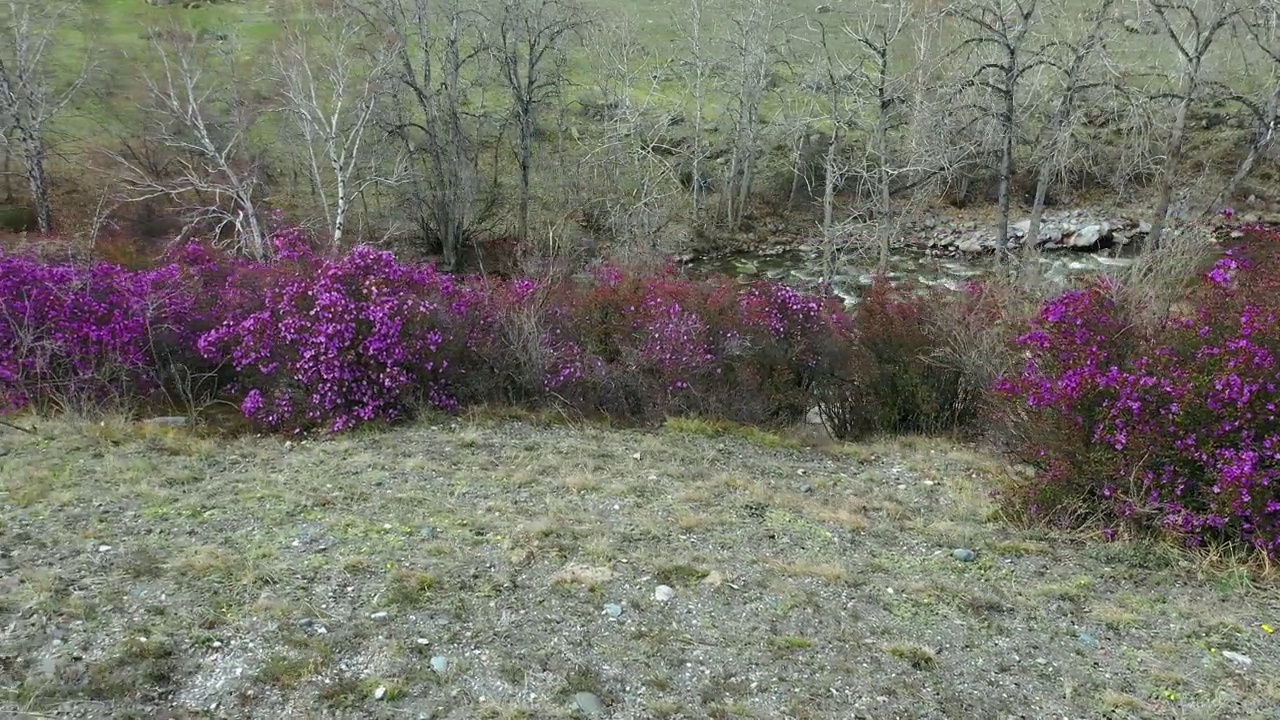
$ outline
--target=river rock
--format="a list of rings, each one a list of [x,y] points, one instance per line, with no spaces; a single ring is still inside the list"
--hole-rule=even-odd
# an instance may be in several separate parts
[[[1067,246],[1075,248],[1088,248],[1095,247],[1110,236],[1110,228],[1109,223],[1104,222],[1100,224],[1093,224],[1085,226],[1076,231],[1067,241]]]

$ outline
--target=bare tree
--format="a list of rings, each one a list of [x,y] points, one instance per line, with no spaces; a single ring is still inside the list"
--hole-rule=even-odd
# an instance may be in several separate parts
[[[888,268],[892,223],[892,184],[896,174],[890,136],[897,108],[902,105],[902,81],[891,69],[893,53],[912,13],[904,2],[892,1],[862,9],[867,13],[855,24],[844,22],[830,25],[821,18],[808,23],[816,54],[810,64],[818,73],[801,84],[814,89],[814,114],[795,146],[796,165],[791,198],[796,198],[800,184],[807,182],[809,158],[820,156],[823,265],[829,275],[842,255],[867,249],[853,240],[874,239],[879,270]],[[836,192],[856,178],[859,186],[850,198],[846,217],[836,217]],[[814,133],[808,126],[816,124],[822,130]],[[851,138],[866,138],[865,143],[851,142]]]
[[[481,28],[482,17],[461,0],[365,0],[354,5],[374,47],[385,41],[393,58],[392,75],[397,86],[407,92],[393,93],[384,104],[390,113],[380,123],[388,135],[397,139],[412,159],[415,168],[410,197],[411,207],[425,241],[440,245],[443,269],[453,271],[459,266],[461,249],[474,237],[478,217],[492,202],[485,199],[480,159],[484,109],[472,101],[487,72],[483,61],[488,58]]]
[[[1088,29],[1080,40],[1074,43],[1062,39],[1049,43],[1042,55],[1045,64],[1059,71],[1061,81],[1053,111],[1046,124],[1042,137],[1038,176],[1033,199],[1029,226],[1024,241],[1024,252],[1031,253],[1037,244],[1049,187],[1053,180],[1056,169],[1063,161],[1067,143],[1078,112],[1077,104],[1083,94],[1100,83],[1091,78],[1091,70],[1100,60],[1105,38],[1104,33],[1111,20],[1110,12],[1116,0],[1097,0],[1097,5],[1087,17]],[[1060,56],[1059,50],[1066,50],[1066,58]]]
[[[273,62],[277,78],[287,102],[284,112],[300,136],[301,154],[322,208],[332,244],[336,247],[342,243],[353,204],[371,185],[402,183],[405,173],[402,155],[392,159],[391,168],[378,168],[367,137],[394,58],[383,45],[375,45],[364,58],[357,53],[363,30],[341,14],[316,11],[301,25],[286,28],[284,43],[277,47]]]
[[[249,146],[249,134],[264,111],[255,98],[246,97],[242,89],[252,84],[237,68],[234,49],[224,47],[207,49],[198,47],[196,39],[180,31],[169,33],[170,43],[153,33],[154,58],[159,62],[159,74],[142,78],[148,93],[148,103],[142,108],[149,121],[144,132],[156,139],[173,154],[173,161],[165,165],[167,172],[159,176],[135,161],[138,156],[116,152],[110,153],[123,169],[128,201],[138,202],[164,196],[181,205],[185,224],[179,238],[207,226],[218,239],[230,231],[232,249],[262,260],[269,252],[259,193],[262,185],[257,161]]]
[[[528,239],[530,217],[532,171],[537,113],[544,104],[559,93],[563,79],[563,67],[567,43],[573,33],[585,24],[586,19],[580,7],[567,0],[502,0],[491,50],[494,54],[511,101],[518,134],[516,154],[520,177],[517,236],[522,240]]]
[[[1175,185],[1183,156],[1189,111],[1199,96],[1204,80],[1205,61],[1221,32],[1236,20],[1242,9],[1234,0],[1147,0],[1165,34],[1176,50],[1181,66],[1178,71],[1178,88],[1173,94],[1177,103],[1174,122],[1165,146],[1165,156],[1158,188],[1157,204],[1146,243],[1153,250],[1159,247],[1172,203]]]
[[[618,21],[597,23],[587,35],[587,49],[602,101],[588,113],[603,126],[596,137],[579,139],[586,151],[574,176],[587,184],[587,226],[609,238],[613,257],[627,256],[628,261],[653,259],[669,248],[660,247],[663,232],[684,200],[677,165],[678,149],[669,145],[669,134],[679,116],[659,106],[661,72],[671,61],[664,61],[637,40],[637,27],[626,18]]]
[[[692,75],[693,127],[690,157],[690,187],[693,198],[693,221],[696,227],[703,221],[704,203],[708,183],[704,181],[703,163],[707,156],[707,146],[705,134],[709,62],[705,31],[708,20],[704,11],[707,0],[689,0],[687,16],[689,62]]]
[[[1031,30],[1037,19],[1037,0],[963,0],[947,9],[947,13],[960,20],[970,33],[960,44],[961,51],[973,51],[977,56],[977,69],[973,76],[973,83],[993,94],[995,110],[991,114],[996,121],[999,144],[998,191],[998,210],[996,226],[996,244],[1002,255],[1007,247],[1016,144],[1021,132],[1020,103],[1024,76],[1039,64],[1037,49],[1031,46]]]
[[[785,25],[786,19],[779,17],[777,4],[768,0],[742,0],[742,6],[732,9],[730,19],[737,31],[731,38],[734,85],[730,92],[728,114],[731,124],[731,148],[723,190],[725,221],[734,228],[741,224],[756,180],[757,165],[762,148],[762,108],[765,95],[769,88],[771,72],[778,60],[775,44],[778,31]]]
[[[1272,154],[1275,147],[1280,123],[1280,4],[1271,0],[1258,3],[1241,16],[1241,21],[1252,41],[1267,59],[1263,85],[1259,93],[1252,97],[1239,93],[1232,93],[1232,98],[1245,107],[1253,122],[1253,132],[1248,151],[1231,177],[1215,195],[1202,212],[1202,217],[1218,212],[1236,190],[1253,172],[1260,160]]]
[[[845,32],[862,50],[862,60],[853,72],[854,76],[871,95],[872,106],[869,150],[873,158],[873,188],[880,228],[878,243],[878,266],[882,272],[888,267],[891,236],[893,232],[892,184],[896,172],[890,146],[890,134],[895,108],[903,100],[893,88],[895,77],[891,67],[893,53],[900,37],[912,21],[911,9],[906,3],[898,1],[889,3],[870,14],[860,27],[845,26]]]
[[[47,136],[49,125],[74,97],[89,76],[92,67],[89,58],[69,82],[59,83],[48,52],[58,30],[74,19],[78,3],[53,0],[7,0],[0,8],[0,32],[6,40],[0,42],[0,129],[5,139],[13,138],[20,151],[40,233],[47,235],[53,231],[53,217],[50,188],[46,165],[48,152]]]

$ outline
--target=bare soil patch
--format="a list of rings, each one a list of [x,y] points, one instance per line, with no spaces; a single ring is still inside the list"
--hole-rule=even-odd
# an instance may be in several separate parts
[[[944,440],[910,438],[870,444],[811,447],[775,436],[684,422],[653,432],[551,424],[529,419],[472,418],[312,441],[204,436],[173,427],[40,420],[33,436],[0,427],[0,713],[87,717],[581,718],[584,693],[595,695],[610,718],[1273,718],[1280,691],[1280,594],[1244,570],[1144,541],[1099,542],[1010,527],[987,498],[1008,468],[979,451]],[[977,552],[971,563],[952,557],[961,546]]]

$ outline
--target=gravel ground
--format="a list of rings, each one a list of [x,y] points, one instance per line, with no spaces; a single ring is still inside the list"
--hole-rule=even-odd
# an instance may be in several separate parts
[[[1280,597],[1270,579],[1228,559],[1193,555],[1150,541],[1105,542],[1013,527],[989,504],[989,492],[1013,470],[974,448],[923,437],[850,445],[682,421],[651,432],[488,416],[310,441],[225,437],[145,424],[37,420],[32,435],[0,427],[0,713],[27,717],[432,718],[1276,718],[1280,713]]]

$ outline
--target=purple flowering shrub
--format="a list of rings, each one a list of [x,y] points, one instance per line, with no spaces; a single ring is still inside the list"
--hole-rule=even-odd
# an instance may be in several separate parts
[[[1021,424],[1025,430],[1014,437],[1016,454],[1039,471],[1036,480],[1011,488],[1009,499],[1032,514],[1061,522],[1098,521],[1107,535],[1121,528],[1172,533],[1192,545],[1222,540],[1247,542],[1274,557],[1280,557],[1280,375],[1278,366],[1280,291],[1263,266],[1235,250],[1207,270],[1186,311],[1157,328],[1137,330],[1104,282],[1065,294],[1046,304],[1017,344],[1027,355],[1021,374],[1001,378],[994,389],[1003,400],[1006,425]],[[1255,244],[1270,239],[1258,233]]]
[[[884,318],[847,312],[834,298],[816,297],[779,284],[685,279],[672,267],[655,273],[601,267],[589,278],[532,279],[453,276],[367,248],[325,257],[296,229],[281,225],[272,232],[273,259],[266,263],[237,259],[196,243],[170,249],[147,270],[132,271],[101,263],[86,268],[2,255],[0,295],[5,315],[0,322],[0,388],[7,409],[46,405],[53,394],[72,386],[93,394],[156,402],[214,396],[235,403],[257,427],[288,432],[346,430],[367,422],[402,420],[425,406],[447,411],[483,402],[565,406],[622,420],[659,420],[670,415],[695,414],[749,423],[790,423],[834,396],[847,408],[882,407],[909,386],[916,397],[933,398],[922,385],[937,380],[919,363],[894,357],[901,350],[920,355],[924,336],[912,335],[911,347],[884,341],[888,327],[858,327]],[[850,434],[884,430],[880,421],[851,427]],[[915,373],[909,384],[893,381],[901,366]],[[904,311],[894,327],[907,328],[919,318]]]
[[[695,281],[679,278],[671,268],[658,274],[633,274],[617,268],[603,268],[588,285],[565,282],[550,290],[556,310],[550,338],[569,338],[556,343],[561,353],[549,374],[551,389],[585,408],[614,416],[651,419],[680,414],[710,415],[740,422],[772,423],[797,419],[813,404],[811,387],[816,377],[826,371],[831,348],[842,342],[844,313],[827,300],[779,285],[760,283],[741,288],[726,280]]]
[[[69,265],[50,265],[31,258],[8,254],[0,256],[0,413],[28,407],[46,408],[71,402],[92,404],[141,397],[159,388],[161,380],[152,361],[154,336],[162,329],[180,324],[184,297],[177,287],[178,274],[173,267],[135,273],[114,265],[101,263],[85,268]]]
[[[361,247],[340,258],[324,261],[311,256],[292,257],[296,265],[274,275],[275,285],[267,289],[262,307],[231,316],[196,341],[204,357],[226,359],[239,374],[236,383],[244,415],[269,427],[295,431],[316,428],[342,432],[366,421],[402,419],[422,402],[447,411],[459,405],[450,388],[454,377],[466,370],[457,363],[468,346],[471,312],[478,304],[475,292],[451,276],[437,271],[433,266],[410,266],[397,262],[391,254]]]

